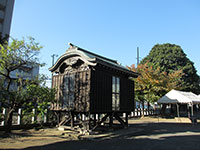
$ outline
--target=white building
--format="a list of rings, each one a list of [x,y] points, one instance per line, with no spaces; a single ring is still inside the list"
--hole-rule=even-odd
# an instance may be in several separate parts
[[[36,66],[27,65],[22,67],[21,68],[11,72],[10,76],[12,76],[10,77],[14,79],[19,78],[28,79],[30,80],[34,78],[39,75],[39,67],[38,65]]]
[[[3,37],[10,34],[10,30],[11,26],[12,17],[14,5],[15,0],[0,0],[0,35]],[[15,70],[16,71],[11,72],[10,77],[13,79],[22,78],[24,80],[29,79],[29,80],[33,79],[37,76],[39,75],[39,65],[35,66],[32,66],[30,63],[29,65],[25,65],[19,69]],[[16,89],[17,85],[13,83],[11,86],[12,89]],[[1,75],[0,77],[1,79]]]
[[[29,65],[25,65],[19,69],[12,71],[10,75],[11,78],[14,79],[20,78],[24,80],[31,80],[35,78],[39,75],[39,65],[33,66],[31,64]],[[10,88],[13,89],[17,89],[17,85],[16,83],[12,83]]]
[[[10,73],[10,77],[12,78],[12,82],[10,86],[10,90],[16,90],[18,86],[18,85],[15,81],[17,80],[15,79],[21,78],[23,81],[28,80],[32,80],[36,78],[37,76],[38,78],[39,72],[39,65],[34,65],[34,66],[30,64],[29,65],[25,65],[20,68],[15,70]],[[8,80],[4,80],[4,86],[6,87],[8,82],[6,81]],[[2,78],[1,74],[0,76],[0,80]]]
[[[14,4],[14,0],[0,0],[0,35],[1,33],[2,37],[6,37],[5,36],[10,34],[10,31],[12,16]]]

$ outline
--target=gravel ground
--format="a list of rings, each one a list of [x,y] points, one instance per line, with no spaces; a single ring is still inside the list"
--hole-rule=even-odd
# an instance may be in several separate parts
[[[15,131],[11,138],[0,138],[0,149],[14,149],[41,150],[45,149],[46,150],[56,149],[57,150],[63,149],[76,150],[111,150],[109,149],[120,150],[120,149],[127,150],[131,149],[136,150],[153,150],[157,149],[162,150],[177,149],[185,150],[190,149],[195,150],[200,149],[200,124],[193,124],[177,123],[175,119],[170,119],[152,118],[146,117],[139,119],[133,119],[129,120],[129,127],[125,129],[117,130],[112,132],[106,133],[100,135],[80,136],[73,132],[69,132],[58,131],[55,129],[48,129],[36,131],[35,130],[21,131]]]

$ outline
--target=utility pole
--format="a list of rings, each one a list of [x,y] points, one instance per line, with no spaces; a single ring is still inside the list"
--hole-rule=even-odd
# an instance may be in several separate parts
[[[137,67],[139,64],[139,57],[140,59],[139,54],[139,47],[137,47]]]
[[[58,55],[57,54],[53,54],[51,55],[52,59],[52,67],[54,64],[54,57],[58,57]],[[51,81],[51,89],[53,85],[53,74],[52,72]]]
[[[52,67],[54,64],[54,57],[58,57],[58,55],[57,54],[53,54],[52,56],[51,54],[52,60]]]

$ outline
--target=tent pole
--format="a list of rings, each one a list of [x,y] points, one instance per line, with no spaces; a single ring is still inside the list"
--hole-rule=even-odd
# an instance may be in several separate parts
[[[188,103],[187,105],[188,117],[189,119],[190,117],[190,107]]]
[[[178,119],[180,117],[179,110],[179,104],[177,102],[176,106],[177,104],[177,113]]]
[[[195,115],[194,114],[193,107],[193,103],[191,106],[191,116]]]

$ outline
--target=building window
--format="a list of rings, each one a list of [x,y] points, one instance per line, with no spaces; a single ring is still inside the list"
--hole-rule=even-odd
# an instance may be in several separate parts
[[[112,109],[113,111],[120,110],[120,78],[118,77],[113,76],[112,79]]]
[[[73,108],[74,107],[74,103],[75,95],[74,97],[75,91],[75,75],[71,75],[73,74],[69,75],[65,75],[63,81],[63,107]]]

